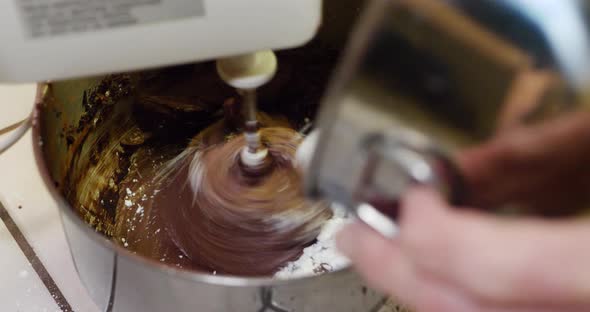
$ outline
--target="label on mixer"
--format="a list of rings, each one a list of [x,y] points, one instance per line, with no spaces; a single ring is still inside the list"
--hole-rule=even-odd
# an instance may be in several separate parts
[[[204,0],[73,0],[16,0],[17,6],[30,38],[36,38],[53,37],[73,33],[89,32],[128,26],[194,17],[204,16],[205,12],[204,5]]]

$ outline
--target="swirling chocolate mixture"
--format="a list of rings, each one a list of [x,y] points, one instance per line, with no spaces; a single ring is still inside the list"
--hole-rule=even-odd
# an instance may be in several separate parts
[[[298,174],[293,164],[296,149],[302,138],[300,134],[288,127],[262,128],[260,132],[264,145],[269,149],[270,163],[266,170],[254,175],[243,168],[239,160],[239,154],[246,144],[243,135],[232,137],[223,143],[211,146],[200,145],[191,148],[179,159],[173,161],[171,170],[155,199],[168,232],[172,239],[187,256],[201,268],[219,273],[242,275],[271,275],[288,262],[299,257],[303,249],[315,240],[324,222],[331,217],[331,212],[326,204],[309,202],[303,197]]]
[[[80,216],[98,231],[124,248],[145,258],[182,269],[221,274],[254,275],[270,275],[283,265],[299,256],[303,247],[313,242],[321,224],[332,213],[323,206],[305,202],[301,197],[296,174],[290,160],[301,136],[294,129],[301,129],[310,125],[339,52],[318,42],[312,42],[304,47],[277,53],[280,65],[275,79],[259,90],[259,106],[262,111],[258,116],[265,139],[271,150],[271,165],[264,174],[253,177],[242,172],[234,160],[220,155],[234,155],[241,139],[240,98],[236,92],[219,79],[213,62],[186,65],[106,77],[97,85],[86,90],[82,97],[83,118],[70,124],[59,111],[55,111],[56,118],[65,123],[62,135],[69,149],[66,174],[55,181]],[[193,155],[201,165],[199,189],[209,190],[193,192],[187,177]],[[162,180],[162,172],[167,173],[167,180]]]

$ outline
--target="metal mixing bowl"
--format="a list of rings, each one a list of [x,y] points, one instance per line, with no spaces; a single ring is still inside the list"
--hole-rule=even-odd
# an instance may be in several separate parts
[[[234,91],[224,86],[221,81],[201,80],[203,73],[212,70],[212,63],[201,63],[139,72],[40,84],[34,116],[33,137],[37,162],[45,182],[59,204],[63,222],[77,271],[101,311],[372,311],[383,304],[383,296],[367,288],[358,276],[348,269],[319,276],[289,280],[214,275],[175,266],[158,261],[154,248],[167,248],[160,238],[145,237],[134,249],[129,249],[126,237],[124,198],[134,162],[152,162],[155,168],[175,154],[192,136],[219,119],[223,101],[235,96]],[[359,1],[327,1],[324,25],[317,39],[304,47],[279,53],[280,70],[274,82],[261,92],[262,110],[286,116],[294,126],[300,127],[314,117],[316,106],[335,61],[359,9]],[[213,94],[206,94],[211,90],[220,90]],[[155,234],[146,230],[142,235]]]

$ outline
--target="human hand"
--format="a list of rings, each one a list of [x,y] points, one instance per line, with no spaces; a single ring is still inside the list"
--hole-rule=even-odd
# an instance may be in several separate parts
[[[350,257],[355,267],[374,287],[396,297],[419,312],[504,311],[519,312],[536,311],[590,311],[590,237],[590,220],[578,219],[545,220],[533,218],[508,219],[473,210],[452,208],[433,190],[418,188],[408,192],[402,200],[399,223],[400,235],[392,240],[386,239],[363,224],[354,224],[340,233],[338,244],[342,252]],[[514,201],[538,209],[573,205],[587,198],[588,180],[586,160],[590,158],[590,118],[584,114],[575,114],[532,128],[515,129],[510,135],[502,136],[483,146],[464,151],[457,159],[469,185],[476,195],[470,201],[491,207]]]
[[[469,206],[490,209],[508,204],[519,206],[532,214],[548,216],[559,216],[570,215],[580,209],[580,204],[590,203],[590,112],[568,113],[548,122],[533,126],[516,126],[504,131],[487,143],[460,152],[456,157],[456,162],[470,191],[466,200]]]

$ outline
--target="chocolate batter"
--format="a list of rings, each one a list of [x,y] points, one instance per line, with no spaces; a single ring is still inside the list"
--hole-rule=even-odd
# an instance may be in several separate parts
[[[296,149],[302,138],[300,134],[288,127],[262,128],[260,132],[264,145],[268,148],[270,157],[268,166],[261,172],[254,173],[244,169],[240,162],[239,154],[246,144],[243,134],[233,137],[224,143],[211,146],[201,144],[191,147],[171,164],[155,201],[170,237],[189,259],[203,269],[225,274],[246,275],[271,275],[288,262],[297,259],[304,248],[313,242],[319,233],[324,222],[331,217],[331,212],[326,204],[309,202],[303,197],[298,174],[293,164]]]

